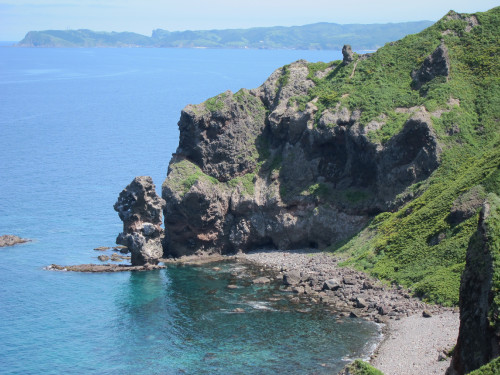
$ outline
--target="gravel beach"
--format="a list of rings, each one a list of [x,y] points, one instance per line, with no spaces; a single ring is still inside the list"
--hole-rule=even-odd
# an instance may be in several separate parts
[[[397,321],[396,320],[388,322],[386,337],[377,349],[371,361],[372,364],[386,375],[399,375],[444,374],[450,363],[450,359],[444,355],[443,350],[447,351],[455,345],[458,336],[459,320],[458,312],[446,311],[427,319],[419,315],[413,315]]]
[[[338,259],[330,254],[315,250],[304,250],[286,251],[263,250],[235,256],[238,260],[249,261],[277,272],[278,278],[282,278],[289,289],[303,299],[329,305],[340,311],[355,317],[361,317],[385,324],[384,330],[384,338],[372,356],[371,363],[387,375],[399,375],[444,374],[449,364],[449,359],[445,353],[451,349],[456,342],[459,325],[459,313],[451,309],[426,304],[415,298],[411,297],[409,291],[399,286],[387,286],[361,272],[338,266]]]

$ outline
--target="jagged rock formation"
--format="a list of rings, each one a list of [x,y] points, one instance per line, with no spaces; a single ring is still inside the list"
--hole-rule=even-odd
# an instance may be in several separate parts
[[[179,147],[171,161],[167,178],[163,184],[162,195],[165,200],[166,254],[176,256],[191,254],[198,251],[226,253],[263,246],[282,248],[323,247],[352,236],[365,226],[374,214],[397,206],[396,197],[412,184],[428,177],[439,164],[440,148],[429,117],[424,113],[415,113],[404,125],[402,130],[384,145],[369,140],[367,133],[371,128],[360,125],[360,110],[351,111],[342,105],[320,112],[313,99],[301,111],[291,99],[305,94],[316,85],[309,77],[308,62],[301,60],[275,71],[263,85],[253,90],[242,90],[235,94],[227,92],[198,105],[189,105],[182,112],[179,123],[180,135]]]
[[[137,266],[147,264],[156,265],[163,254],[163,250],[161,241],[163,232],[162,223],[162,212],[165,202],[156,194],[155,187],[150,176],[141,176],[134,179],[120,194],[114,208],[118,213],[120,218],[123,222],[123,232],[119,234],[116,240],[117,244],[126,246],[130,249],[132,265]]]
[[[494,285],[495,262],[498,262],[498,249],[492,244],[493,240],[492,236],[499,235],[491,232],[491,205],[487,201],[483,206],[480,216],[476,234],[470,241],[467,253],[466,267],[462,275],[460,290],[460,330],[451,365],[447,372],[448,375],[466,374],[480,367],[500,355],[500,332],[498,320],[499,316],[498,306],[494,306],[498,285]]]
[[[450,70],[450,61],[447,47],[442,41],[441,43],[432,54],[425,59],[421,67],[417,70],[412,72],[413,84],[414,89],[420,89],[422,85],[430,81],[436,77],[441,76],[448,77]]]
[[[354,55],[350,45],[344,45],[342,49],[343,60],[343,64],[346,65],[347,65],[354,61]]]

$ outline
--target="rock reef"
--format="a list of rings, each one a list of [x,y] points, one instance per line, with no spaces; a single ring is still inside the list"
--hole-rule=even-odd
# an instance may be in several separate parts
[[[30,242],[31,240],[18,237],[19,236],[11,235],[4,235],[0,236],[0,247],[5,247],[23,243]]]

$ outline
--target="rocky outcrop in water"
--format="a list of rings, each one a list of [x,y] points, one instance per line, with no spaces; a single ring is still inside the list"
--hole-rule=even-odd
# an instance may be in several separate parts
[[[118,213],[120,218],[123,222],[123,232],[119,234],[116,240],[116,244],[127,246],[131,253],[132,266],[137,266],[147,264],[157,264],[159,258],[163,256],[162,239],[163,232],[162,223],[162,212],[165,202],[156,194],[155,187],[150,176],[141,176],[134,179],[120,194],[114,208]]]
[[[460,327],[458,339],[454,351],[451,365],[447,372],[448,375],[466,374],[480,367],[500,355],[500,345],[499,308],[495,301],[498,286],[493,284],[494,272],[494,263],[498,261],[498,249],[493,245],[490,217],[491,206],[487,201],[483,206],[480,216],[476,234],[471,238],[467,252],[466,266],[462,276],[460,290]]]
[[[307,94],[316,85],[309,77],[308,63],[301,60],[275,71],[263,85],[254,90],[242,90],[234,94],[228,91],[199,105],[189,105],[182,112],[179,123],[180,135],[179,147],[170,163],[168,175],[162,187],[162,196],[165,201],[165,253],[176,257],[198,253],[228,253],[265,246],[286,249],[305,247],[324,247],[354,235],[377,213],[396,207],[405,201],[405,188],[428,177],[439,164],[440,148],[429,116],[425,112],[416,113],[404,124],[403,129],[384,145],[370,140],[367,133],[378,124],[360,125],[360,110],[350,110],[339,103],[336,107],[321,112],[313,99],[300,109],[293,99]]]
[[[11,235],[4,235],[0,236],[0,247],[4,247],[11,246],[18,244],[25,243],[31,241],[31,240],[18,237],[19,236]]]

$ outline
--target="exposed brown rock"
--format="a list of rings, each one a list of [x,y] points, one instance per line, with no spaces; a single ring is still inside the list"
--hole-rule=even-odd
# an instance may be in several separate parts
[[[23,243],[30,242],[31,240],[18,237],[19,236],[11,235],[4,235],[0,236],[0,247],[5,247]]]

